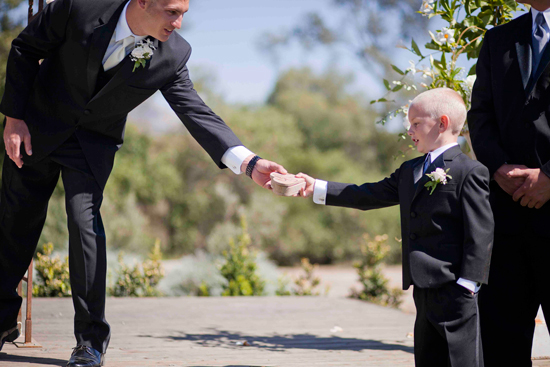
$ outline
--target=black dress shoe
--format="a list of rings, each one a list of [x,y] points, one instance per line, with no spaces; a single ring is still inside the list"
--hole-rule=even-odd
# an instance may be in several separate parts
[[[74,348],[70,359],[66,367],[98,367],[103,366],[104,360],[104,354],[90,347],[82,345],[80,345]]]
[[[16,340],[20,335],[20,333],[18,325],[15,326],[15,327],[3,332],[0,332],[0,352],[5,342],[12,342]]]

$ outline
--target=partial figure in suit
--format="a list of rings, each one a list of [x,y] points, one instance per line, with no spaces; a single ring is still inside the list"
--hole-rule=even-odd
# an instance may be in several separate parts
[[[531,0],[518,2],[532,5],[530,12],[486,32],[476,67],[477,78],[473,88],[471,109],[467,117],[474,151],[479,161],[488,167],[491,178],[491,204],[495,219],[495,241],[489,286],[482,288],[479,299],[486,367],[507,365],[517,367],[531,366],[531,352],[537,312],[541,304],[546,320],[550,320],[550,269],[547,262],[550,257],[550,206],[547,202],[550,198],[550,49],[547,45],[550,33],[550,0]]]
[[[403,290],[414,284],[413,296],[417,310],[414,333],[415,364],[419,367],[447,366],[458,367],[474,367],[483,366],[477,297],[481,284],[487,284],[493,239],[493,217],[489,203],[489,176],[487,168],[464,155],[456,142],[466,117],[466,108],[460,95],[451,89],[440,88],[427,91],[419,95],[412,101],[408,114],[410,125],[408,133],[418,150],[426,155],[405,162],[388,178],[376,183],[366,183],[360,186],[349,184],[316,180],[302,173],[295,175],[306,179],[306,186],[299,195],[306,197],[313,196],[314,203],[367,210],[400,205],[402,236]],[[440,183],[433,189],[425,187],[434,171],[441,176],[446,172],[446,183]]]
[[[127,114],[159,89],[189,131],[220,168],[228,167],[237,174],[244,172],[260,185],[270,189],[270,172],[287,173],[282,166],[260,158],[244,147],[232,131],[201,99],[193,88],[186,65],[191,53],[191,47],[175,30],[180,28],[183,16],[189,9],[189,0],[55,0],[44,9],[13,42],[8,61],[5,93],[0,104],[0,111],[6,116],[4,138],[8,159],[4,160],[0,206],[0,345],[19,336],[16,320],[21,301],[15,290],[32,258],[46,217],[48,201],[61,174],[65,189],[69,236],[69,261],[75,317],[74,324],[77,344],[68,366],[100,366],[110,338],[110,328],[105,318],[106,242],[100,211],[104,188],[112,168],[115,154],[122,145]],[[150,58],[136,66],[129,54],[146,43]]]

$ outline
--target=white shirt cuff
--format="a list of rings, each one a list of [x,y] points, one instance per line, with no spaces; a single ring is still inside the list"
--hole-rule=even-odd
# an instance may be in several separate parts
[[[236,174],[238,175],[242,173],[241,170],[241,166],[243,162],[249,155],[254,154],[250,150],[243,146],[235,146],[228,149],[221,158],[221,162],[224,164]]]
[[[481,286],[482,285],[473,281],[462,278],[459,278],[457,282],[457,284],[458,284],[466,288],[472,292],[477,293],[479,290]]]
[[[327,188],[328,182],[323,180],[316,179],[314,185],[313,199],[314,203],[322,205],[325,205],[326,203]]]

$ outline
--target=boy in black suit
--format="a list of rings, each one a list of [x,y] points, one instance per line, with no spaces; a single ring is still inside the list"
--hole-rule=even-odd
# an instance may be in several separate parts
[[[489,174],[486,167],[462,153],[456,141],[465,121],[466,109],[461,96],[451,89],[440,88],[423,92],[412,101],[408,114],[410,125],[408,133],[419,151],[426,155],[405,162],[388,178],[376,183],[366,183],[361,186],[316,180],[302,173],[295,176],[306,179],[307,185],[298,195],[306,197],[313,196],[315,203],[368,210],[400,204],[401,215],[403,266],[403,290],[414,284],[413,296],[417,310],[415,326],[415,361],[417,366],[483,367],[477,300],[477,293],[482,283],[487,283],[493,238],[493,217],[489,202]]]

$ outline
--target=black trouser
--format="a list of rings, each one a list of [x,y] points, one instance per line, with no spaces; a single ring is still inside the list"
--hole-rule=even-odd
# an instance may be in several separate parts
[[[443,367],[447,366],[458,367],[483,367],[483,352],[481,346],[481,342],[477,295],[473,295],[465,288],[452,281],[439,288],[424,288],[414,287],[413,296],[417,310],[414,331],[414,343],[415,363],[416,367]]]
[[[77,344],[90,346],[101,352],[105,352],[110,338],[110,328],[105,318],[106,266],[106,245],[104,229],[99,210],[103,196],[103,189],[93,177],[77,139],[73,136],[49,156],[36,164],[24,165],[20,170],[6,155],[3,167],[0,203],[0,332],[15,326],[17,316],[22,300],[17,294],[16,288],[25,273],[33,256],[46,218],[48,202],[61,174],[66,196],[66,206],[69,236],[69,259],[70,277],[75,314],[74,325]]]
[[[482,337],[486,367],[512,366],[517,367],[532,366],[531,355],[536,316],[540,305],[542,307],[546,320],[550,322],[550,268],[548,264],[550,257],[550,239],[531,235],[511,235],[495,234],[489,280],[489,284],[482,286],[479,299],[482,333]]]

